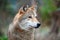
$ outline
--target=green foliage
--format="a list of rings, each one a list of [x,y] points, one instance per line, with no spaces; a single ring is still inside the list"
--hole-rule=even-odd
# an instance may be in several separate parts
[[[8,40],[7,36],[2,36],[1,38],[0,36],[0,40]]]
[[[55,6],[53,1],[51,0],[43,0],[43,4],[40,8],[41,16],[43,21],[49,19],[51,16],[50,15],[52,11],[56,10],[56,6]]]
[[[14,16],[16,12],[14,10],[11,4],[9,4],[6,6],[6,10],[10,15]]]
[[[0,0],[0,10],[5,10],[5,8],[7,4],[7,0]]]

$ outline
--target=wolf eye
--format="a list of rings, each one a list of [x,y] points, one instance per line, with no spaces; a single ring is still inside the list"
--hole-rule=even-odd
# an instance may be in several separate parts
[[[29,18],[32,18],[32,16],[29,16]]]

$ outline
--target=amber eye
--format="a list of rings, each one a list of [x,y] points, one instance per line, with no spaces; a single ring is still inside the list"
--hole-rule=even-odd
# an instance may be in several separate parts
[[[29,16],[29,18],[32,18],[32,16]]]

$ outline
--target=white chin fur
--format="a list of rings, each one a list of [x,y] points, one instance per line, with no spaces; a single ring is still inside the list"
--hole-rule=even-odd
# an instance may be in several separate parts
[[[28,25],[23,25],[19,24],[20,28],[23,30],[29,31],[30,28],[32,28],[32,27],[28,27]]]

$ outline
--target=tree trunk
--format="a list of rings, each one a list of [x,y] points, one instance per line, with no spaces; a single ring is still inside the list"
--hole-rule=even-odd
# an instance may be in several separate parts
[[[59,40],[60,38],[60,36],[57,35],[60,35],[59,33],[60,23],[60,10],[56,11],[54,11],[52,15],[52,19],[53,17],[52,22],[52,26],[53,24],[51,31],[49,35],[48,40]]]

